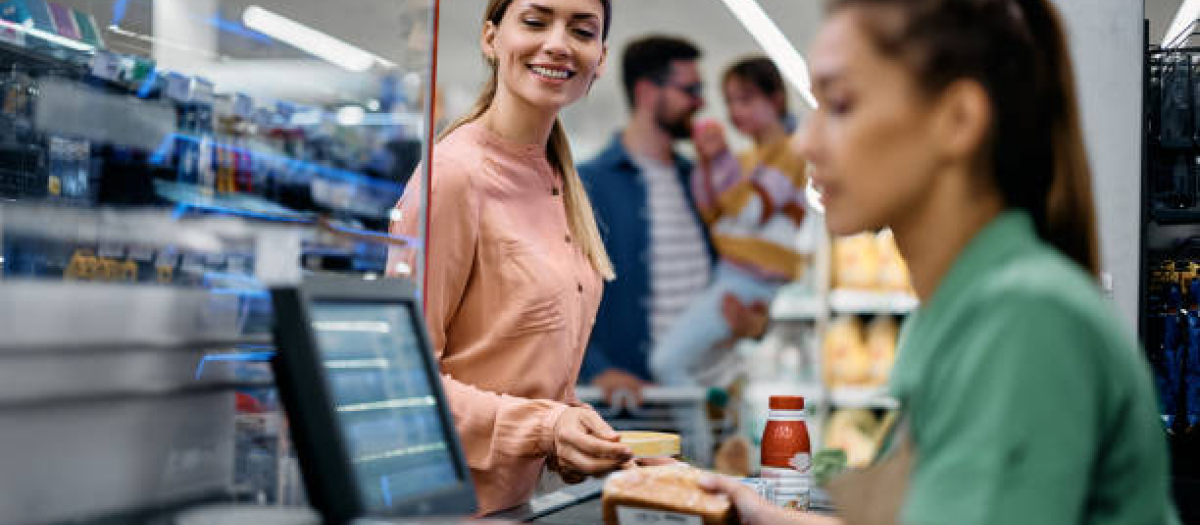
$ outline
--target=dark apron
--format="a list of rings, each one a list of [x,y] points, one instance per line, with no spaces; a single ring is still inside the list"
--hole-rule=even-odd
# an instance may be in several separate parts
[[[915,456],[907,425],[901,422],[894,431],[892,445],[886,453],[867,468],[848,471],[831,480],[826,488],[840,517],[846,525],[897,525],[906,494]]]

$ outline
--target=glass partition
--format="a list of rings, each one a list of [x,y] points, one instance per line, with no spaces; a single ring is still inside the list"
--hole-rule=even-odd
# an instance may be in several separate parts
[[[0,485],[25,487],[0,499],[0,515],[23,522],[138,521],[199,502],[251,502],[272,505],[304,505],[304,492],[273,385],[270,286],[294,284],[311,272],[352,272],[366,279],[414,277],[411,267],[385,268],[389,251],[419,257],[420,242],[386,234],[393,208],[427,151],[434,0],[357,0],[349,10],[344,2],[262,0],[7,0],[0,3],[0,321],[9,334],[40,333],[33,339],[6,336],[0,351],[0,421],[23,432],[0,432],[0,465],[36,464],[43,473],[30,479],[27,469],[4,468]],[[70,475],[75,468],[114,469],[106,477]],[[45,426],[30,422],[35,406]]]

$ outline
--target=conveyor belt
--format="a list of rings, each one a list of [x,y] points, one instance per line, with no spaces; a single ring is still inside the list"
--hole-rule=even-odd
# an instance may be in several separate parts
[[[591,498],[566,507],[560,510],[534,520],[533,523],[552,525],[603,525],[602,500],[598,494]]]

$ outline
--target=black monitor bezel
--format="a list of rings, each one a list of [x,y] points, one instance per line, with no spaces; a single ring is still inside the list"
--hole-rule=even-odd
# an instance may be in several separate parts
[[[370,281],[352,277],[323,275],[306,278],[299,287],[276,287],[271,290],[276,322],[274,333],[277,351],[272,361],[279,393],[291,426],[292,439],[300,464],[310,503],[329,523],[344,523],[360,517],[461,516],[473,514],[477,508],[471,476],[442,387],[440,369],[431,351],[422,352],[423,365],[430,381],[456,474],[461,481],[453,486],[394,502],[389,510],[367,508],[351,464],[349,452],[328,387],[308,309],[313,302],[358,304],[371,303],[405,305],[413,318],[414,331],[422,348],[431,349],[414,288],[407,280],[387,279]]]

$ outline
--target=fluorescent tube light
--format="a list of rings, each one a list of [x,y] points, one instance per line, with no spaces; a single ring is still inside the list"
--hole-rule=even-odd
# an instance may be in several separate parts
[[[783,76],[799,91],[801,96],[810,107],[816,109],[817,102],[811,91],[811,82],[807,69],[807,64],[801,55],[762,9],[756,0],[723,0],[726,6],[742,24],[780,70]]]
[[[1182,43],[1187,41],[1186,32],[1191,31],[1191,26],[1200,14],[1200,0],[1184,0],[1177,11],[1168,29],[1165,33],[1161,45],[1162,48],[1177,47]]]
[[[19,24],[5,20],[0,20],[0,25],[48,41],[73,49],[81,51],[90,52],[95,50],[94,46],[55,34],[44,31],[33,26],[33,22],[31,18],[23,24]]]
[[[250,28],[353,72],[365,72],[376,63],[391,67],[393,63],[329,35],[255,5],[250,5],[243,13],[243,23]]]

